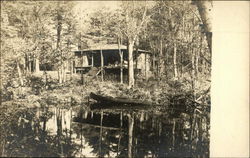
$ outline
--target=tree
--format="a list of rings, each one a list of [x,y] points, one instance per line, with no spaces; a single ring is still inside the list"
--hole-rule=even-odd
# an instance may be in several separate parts
[[[189,1],[158,1],[154,4],[153,8],[148,11],[152,15],[150,20],[147,24],[147,27],[140,39],[145,47],[148,45],[153,53],[153,67],[155,72],[155,77],[158,79],[166,79],[171,78],[175,80],[184,80],[189,82],[191,86],[191,90],[195,93],[193,90],[197,89],[197,83],[200,76],[204,76],[209,77],[210,69],[208,65],[210,64],[211,56],[209,52],[208,54],[206,39],[204,33],[203,23],[196,6],[192,5]]]
[[[1,77],[4,81],[4,85],[5,83],[10,80],[7,78],[15,76],[15,72],[17,72],[19,80],[19,83],[22,87],[24,84],[22,70],[21,65],[24,65],[23,61],[25,52],[29,49],[29,44],[26,39],[25,41],[24,31],[27,27],[23,26],[23,22],[25,19],[23,15],[25,15],[25,13],[23,9],[19,10],[17,9],[21,6],[25,4],[22,3],[4,2],[1,2],[1,16],[1,25]],[[13,68],[16,68],[16,71],[13,71]]]
[[[112,37],[113,34],[111,33],[110,35],[110,29],[108,26],[110,22],[110,19],[109,19],[112,15],[113,13],[109,11],[106,11],[109,9],[105,8],[102,8],[102,9],[93,13],[90,18],[91,18],[90,22],[91,26],[92,26],[90,31],[89,32],[90,35],[95,38],[94,41],[94,43],[98,43],[98,46],[100,50],[101,62],[101,81],[104,81],[104,58],[102,50],[102,45],[108,43],[110,36]]]
[[[128,59],[128,77],[129,87],[133,87],[134,85],[134,66],[133,53],[135,42],[136,42],[141,31],[145,28],[146,24],[145,24],[149,17],[147,14],[147,2],[131,1],[122,1],[122,10],[124,11],[125,19],[125,29],[124,33],[127,39]]]
[[[27,20],[28,22],[28,27],[27,38],[32,44],[33,42],[30,52],[31,53],[26,55],[30,57],[31,54],[34,58],[35,64],[34,71],[39,73],[40,69],[40,59],[44,59],[43,58],[49,50],[51,50],[52,45],[51,44],[51,35],[50,37],[51,32],[51,28],[49,25],[50,21],[50,17],[48,13],[49,11],[50,13],[50,5],[47,4],[49,3],[43,2],[32,2],[31,5],[31,10],[32,10],[30,14],[28,14],[29,20]]]
[[[53,39],[56,44],[53,51],[54,53],[54,57],[58,72],[58,77],[59,83],[62,83],[66,81],[66,70],[68,60],[73,56],[69,55],[72,54],[71,52],[75,37],[75,24],[74,17],[72,12],[74,4],[73,2],[53,2],[51,7],[52,7],[51,15],[52,23],[54,26],[54,39]]]
[[[117,39],[118,51],[119,51],[120,59],[120,83],[123,83],[123,62],[124,54],[121,50],[121,45],[123,45],[124,37],[123,29],[125,26],[122,14],[121,15],[121,10],[116,10],[116,12],[111,16],[110,21],[108,25],[109,31],[110,29],[109,33],[111,36],[112,37]]]
[[[179,78],[178,77],[178,54],[178,45],[181,38],[180,33],[182,25],[181,20],[184,16],[184,13],[183,13],[186,8],[182,6],[184,6],[181,2],[163,1],[157,1],[153,9],[151,11],[156,13],[152,16],[148,31],[152,31],[150,32],[149,33],[149,38],[155,41],[154,43],[151,43],[151,47],[153,47],[154,51],[157,51],[156,56],[157,54],[158,60],[158,65],[157,63],[159,77],[161,78],[163,74],[167,72],[168,71],[164,71],[164,68],[167,63],[165,56],[166,58],[167,56],[167,52],[172,52],[172,57],[173,63],[172,61],[174,76],[175,79]],[[170,49],[169,51],[165,50]]]
[[[200,0],[193,0],[193,2],[197,7],[199,11],[199,14],[202,20],[204,26],[204,30],[206,35],[208,46],[210,50],[210,54],[211,53],[212,45],[212,30],[211,15],[212,5],[212,1],[210,0],[204,0],[206,1]]]
[[[124,19],[121,10],[110,11],[106,11],[109,9],[105,8],[102,8],[102,9],[95,12],[90,15],[90,23],[92,27],[91,28],[88,32],[92,37],[92,41],[96,41],[95,40],[99,43],[116,43],[119,51],[120,59],[120,82],[123,83],[123,53],[120,48],[123,43]]]
[[[130,1],[121,1],[121,8],[113,12],[105,11],[105,8],[94,13],[91,17],[91,21],[92,27],[90,32],[92,36],[102,37],[102,39],[113,42],[118,44],[119,53],[121,58],[121,84],[122,82],[123,75],[122,77],[123,71],[122,67],[123,58],[123,54],[120,50],[120,45],[125,41],[127,41],[123,43],[127,43],[128,55],[128,67],[129,87],[134,87],[134,67],[133,54],[135,43],[139,40],[139,36],[146,27],[146,24],[149,19],[148,11],[148,7],[146,2]],[[109,39],[118,39],[113,41]]]

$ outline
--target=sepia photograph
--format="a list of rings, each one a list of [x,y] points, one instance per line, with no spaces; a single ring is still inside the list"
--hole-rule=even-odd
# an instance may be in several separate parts
[[[130,158],[143,157],[181,157],[206,158],[210,156],[210,122],[211,100],[210,94],[211,86],[212,44],[212,22],[213,2],[209,0],[185,0],[175,1],[169,0],[143,1],[38,1],[1,1],[1,63],[0,68],[1,78],[0,133],[0,157],[126,157]]]

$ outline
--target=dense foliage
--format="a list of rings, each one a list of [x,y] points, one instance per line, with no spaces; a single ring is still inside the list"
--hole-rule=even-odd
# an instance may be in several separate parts
[[[151,78],[158,80],[171,81],[171,79],[188,81],[192,89],[194,90],[210,78],[211,57],[211,53],[208,48],[204,26],[199,15],[198,9],[188,1],[180,1],[132,2],[121,2],[117,10],[110,10],[107,8],[103,8],[86,15],[85,20],[81,21],[76,15],[74,8],[78,2],[13,2],[3,1],[1,5],[1,76],[3,89],[9,86],[10,78],[18,78],[17,83],[23,86],[26,78],[32,70],[36,72],[39,71],[39,63],[52,67],[58,71],[59,82],[65,82],[65,62],[70,60],[73,54],[72,51],[75,47],[81,48],[85,48],[94,43],[103,43],[126,44],[132,48],[138,48],[151,51],[152,71]],[[128,77],[136,78],[132,69]],[[128,83],[134,85],[134,81]],[[35,62],[31,63],[32,59]]]
[[[53,105],[69,107],[89,102],[89,93],[93,92],[98,94],[139,100],[152,103],[151,109],[155,112],[164,112],[175,109],[180,110],[185,113],[178,113],[180,119],[184,118],[190,122],[190,128],[194,131],[206,124],[206,135],[201,137],[206,137],[206,143],[209,138],[207,124],[209,129],[211,50],[211,34],[208,21],[204,21],[204,12],[207,8],[201,11],[202,2],[178,1],[119,1],[116,10],[104,7],[87,13],[81,12],[78,7],[86,2],[68,1],[1,1],[1,56],[0,69],[1,105],[0,124],[0,132],[5,131],[4,127],[19,120],[19,116],[30,112],[28,108],[41,108]],[[97,44],[117,44],[118,48],[122,45],[128,45],[128,80],[119,82],[101,81],[92,68],[84,78],[77,74],[73,74],[72,66],[67,74],[66,70],[74,55],[73,50],[84,49]],[[133,66],[136,49],[142,49],[150,52],[151,67],[148,76],[138,75]],[[28,150],[29,153],[21,153],[23,146],[18,146],[12,155],[25,155],[43,156],[43,152],[35,155],[33,149]],[[5,134],[0,136],[0,148],[3,156],[5,146],[5,137],[9,136],[11,130],[7,129]],[[39,141],[31,136],[28,141],[39,143],[34,150],[39,148],[45,140]],[[59,156],[57,150],[52,147],[53,155]],[[24,129],[29,131],[32,135],[36,135],[36,130]],[[47,140],[55,139],[45,134]],[[16,123],[10,127],[17,128]],[[34,117],[33,113],[26,116]],[[64,144],[70,144],[67,139]],[[197,134],[191,132],[191,136]],[[53,71],[44,71],[48,69]],[[11,156],[11,153],[6,153]]]

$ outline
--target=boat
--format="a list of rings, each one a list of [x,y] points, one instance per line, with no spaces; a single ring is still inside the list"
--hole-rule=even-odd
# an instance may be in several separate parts
[[[139,99],[134,99],[122,97],[117,97],[105,96],[98,94],[92,93],[91,91],[90,95],[90,99],[91,98],[95,100],[100,103],[104,104],[115,105],[113,104],[118,105],[124,105],[141,106],[150,106],[154,104],[152,102],[137,100]]]

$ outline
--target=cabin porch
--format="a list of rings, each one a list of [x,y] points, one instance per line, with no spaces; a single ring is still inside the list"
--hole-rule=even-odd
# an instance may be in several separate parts
[[[106,45],[101,47],[75,51],[75,53],[74,51],[75,57],[73,61],[73,69],[75,73],[80,73],[84,74],[93,73],[92,71],[96,72],[95,76],[101,75],[103,81],[104,80],[114,80],[118,81],[121,79],[121,75],[123,75],[123,79],[126,83],[128,71],[128,58],[127,47],[123,45],[121,46],[119,50],[117,45]],[[151,56],[150,52],[144,50],[136,49],[138,50],[134,50],[134,65],[135,77],[140,76],[146,78],[151,74],[150,70],[151,62],[150,58]]]

